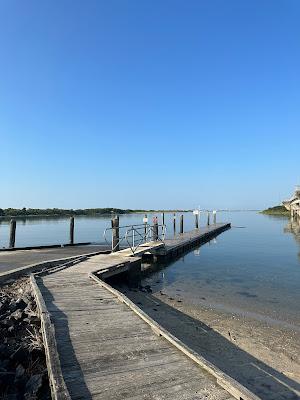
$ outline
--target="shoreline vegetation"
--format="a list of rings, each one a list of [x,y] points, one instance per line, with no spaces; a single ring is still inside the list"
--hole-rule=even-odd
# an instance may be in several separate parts
[[[192,212],[192,209],[150,209],[146,210],[142,209],[130,209],[108,208],[98,208],[76,209],[69,209],[49,208],[45,209],[31,208],[25,208],[20,209],[12,208],[8,208],[4,209],[0,208],[0,219],[10,218],[14,218],[35,217],[57,217],[80,216],[95,216],[132,214],[145,213],[169,213],[188,212]],[[244,211],[263,212],[258,210],[252,209],[219,209],[218,212],[240,212]],[[201,210],[201,212],[207,212],[207,210]]]
[[[61,209],[57,208],[47,209],[25,208],[20,209],[10,208],[4,209],[0,208],[0,218],[13,217],[46,217],[51,216],[55,217],[78,216],[93,216],[102,215],[119,214],[117,215],[126,214],[144,213],[165,212],[186,212],[192,210],[184,210],[180,209],[176,210],[137,210],[129,209],[107,208],[100,208],[78,209]]]
[[[265,210],[261,211],[262,214],[270,215],[274,215],[289,216],[290,214],[290,213],[284,206],[280,205],[272,207],[271,207]]]

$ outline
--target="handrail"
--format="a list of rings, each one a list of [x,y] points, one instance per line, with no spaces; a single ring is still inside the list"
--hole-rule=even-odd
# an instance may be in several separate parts
[[[107,237],[107,233],[111,230],[111,237],[112,239],[113,230],[117,229],[119,230],[127,228],[124,234],[120,235],[118,240],[114,247],[112,247],[112,251],[113,251],[126,241],[127,244],[134,254],[139,246],[150,241],[157,241],[164,242],[166,234],[166,225],[160,225],[158,224],[152,225],[145,223],[143,224],[129,225],[125,226],[121,226],[117,228],[109,227],[105,229],[103,235],[105,240],[107,244],[111,244]],[[161,229],[161,235],[159,232]]]

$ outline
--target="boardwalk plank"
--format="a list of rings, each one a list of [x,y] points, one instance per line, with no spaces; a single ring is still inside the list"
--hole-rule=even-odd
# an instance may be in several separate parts
[[[222,400],[233,398],[216,383],[216,379],[208,374],[167,341],[154,334],[151,328],[126,305],[119,302],[113,294],[89,278],[90,273],[100,270],[105,270],[119,264],[127,264],[136,261],[136,257],[128,257],[125,251],[120,254],[98,255],[89,260],[51,274],[42,276],[39,280],[39,286],[54,326],[63,377],[72,399],[112,399],[116,400],[131,399],[163,399],[186,400],[207,399]],[[170,246],[177,246],[179,242],[171,241]],[[191,241],[191,235],[185,239]]]

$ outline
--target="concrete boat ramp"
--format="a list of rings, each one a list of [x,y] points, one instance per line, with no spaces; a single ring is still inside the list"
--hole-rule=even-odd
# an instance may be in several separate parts
[[[155,257],[173,257],[190,248],[229,228],[230,224],[215,224],[202,229],[186,233],[164,243],[152,242],[141,245],[133,255],[129,248],[115,253],[94,255],[88,258],[84,257],[48,270],[31,275],[31,281],[40,312],[51,390],[53,399],[148,399],[159,400],[176,399],[180,400],[213,399],[257,399],[256,396],[185,345],[148,316],[135,304],[105,281],[106,277],[125,272],[132,279],[140,274],[142,254]]]

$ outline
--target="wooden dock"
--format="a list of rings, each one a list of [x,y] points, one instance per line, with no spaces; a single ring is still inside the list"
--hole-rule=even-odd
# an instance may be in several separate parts
[[[42,316],[43,333],[46,344],[46,353],[53,398],[58,399],[159,399],[163,400],[172,399],[192,400],[201,399],[257,399],[250,392],[194,353],[156,323],[126,297],[99,278],[112,273],[129,272],[139,269],[142,253],[163,252],[163,246],[158,242],[142,247],[134,257],[129,250],[108,254],[100,254],[68,267],[60,267],[52,271],[31,277],[36,296]],[[192,232],[181,237],[181,243],[183,248],[213,234],[214,229],[212,225],[204,232]],[[180,240],[166,241],[166,254],[179,250]],[[219,224],[215,229],[215,233],[228,228]]]

